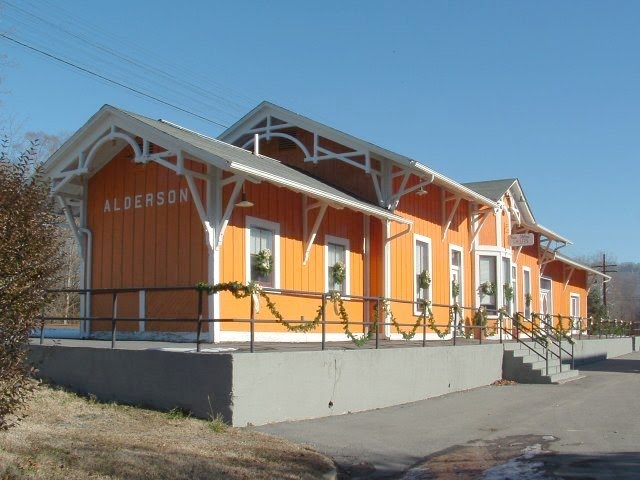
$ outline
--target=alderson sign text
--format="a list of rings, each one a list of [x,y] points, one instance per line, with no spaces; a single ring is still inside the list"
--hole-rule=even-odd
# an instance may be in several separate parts
[[[189,201],[189,193],[188,188],[183,188],[179,190],[158,191],[154,193],[146,192],[148,193],[125,196],[120,198],[105,199],[103,213],[125,211],[133,209],[139,209],[157,206],[158,207],[180,203],[185,203]]]

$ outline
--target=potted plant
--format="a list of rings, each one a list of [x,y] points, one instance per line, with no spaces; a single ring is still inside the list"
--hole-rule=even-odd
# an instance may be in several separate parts
[[[485,338],[486,336],[487,316],[485,307],[481,306],[476,312],[473,317],[472,324],[475,328],[473,328],[473,337],[476,339]]]

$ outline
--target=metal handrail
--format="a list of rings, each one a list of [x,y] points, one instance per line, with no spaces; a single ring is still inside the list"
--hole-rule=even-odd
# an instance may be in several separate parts
[[[552,321],[548,321],[546,320],[554,317],[548,313],[547,315],[538,317],[540,321],[547,329],[547,336],[558,350],[558,356],[560,361],[560,365],[562,365],[562,352],[566,353],[571,358],[571,368],[574,369],[574,343],[573,339],[565,334],[554,326]],[[567,340],[571,346],[571,352],[562,346],[562,341],[563,337]],[[558,314],[559,321],[562,321],[562,317]],[[549,334],[548,330],[553,334]]]
[[[550,355],[558,359],[560,371],[562,371],[563,359],[563,352],[569,356],[572,370],[574,367],[574,345],[573,340],[560,332],[547,322],[538,314],[532,314],[531,322],[526,326],[516,319],[507,314],[503,314],[514,321],[517,326],[516,335],[515,339],[520,343],[531,350],[536,352],[540,357],[545,359],[547,371],[548,373],[548,363]],[[544,352],[544,355],[539,352],[526,343],[519,338],[519,332],[522,328],[525,334],[537,344],[541,346]],[[562,346],[562,337],[569,339],[571,346],[571,352]],[[535,323],[535,321],[537,319],[549,329],[545,330]],[[549,346],[550,343],[557,348],[557,352]],[[559,333],[557,337],[549,333],[550,329],[552,333]],[[521,316],[521,313],[516,313],[514,317]],[[531,335],[526,331],[531,329]],[[544,342],[540,340],[544,338]]]
[[[277,324],[277,320],[266,320],[255,319],[255,308],[253,296],[249,296],[250,300],[250,310],[248,319],[230,318],[221,318],[215,319],[203,318],[203,298],[205,293],[213,295],[196,286],[176,286],[174,287],[141,287],[89,289],[61,289],[49,290],[47,294],[66,293],[78,293],[82,295],[111,295],[111,315],[102,317],[67,317],[41,315],[40,344],[44,341],[46,321],[67,320],[75,320],[89,323],[102,321],[111,323],[111,345],[115,348],[118,322],[174,322],[195,323],[197,351],[200,351],[202,324],[237,322],[250,324],[250,350],[254,351],[255,324]],[[118,294],[142,292],[193,291],[198,293],[197,317],[146,317],[146,311],[143,317],[119,317],[118,312]],[[458,321],[465,318],[459,316],[459,311],[479,311],[476,307],[430,303],[431,308],[447,308],[453,312],[453,319],[445,324],[432,323],[436,328],[453,327],[450,338],[455,346],[460,335],[459,329],[464,328],[467,332],[480,331],[479,343],[482,343],[482,332],[487,329],[487,325],[464,324]],[[322,302],[321,333],[322,349],[325,349],[327,325],[341,325],[342,321],[328,321],[325,314],[327,299],[331,297],[331,292],[315,292],[269,288],[265,287],[261,289],[266,293],[273,293],[311,298],[319,298]],[[378,313],[377,318],[381,318],[381,302],[388,302],[404,304],[423,305],[421,300],[415,301],[400,299],[354,295],[342,295],[343,300],[361,301],[365,303],[376,302],[374,307]],[[530,326],[532,334],[528,333],[526,326],[515,317],[524,317],[521,313],[517,313],[512,317],[507,315],[521,332],[544,347],[545,347],[533,334],[538,327],[533,321]],[[378,321],[375,333],[375,348],[379,348],[380,327],[392,327],[394,323]],[[422,322],[422,345],[426,346],[427,332],[427,325],[425,317]],[[363,319],[360,323],[364,332],[377,323]],[[397,327],[414,327],[415,323],[394,322]],[[503,331],[509,333],[502,323],[496,327],[500,334],[501,343]],[[297,320],[290,320],[290,322],[302,325],[311,321]],[[543,356],[524,342],[520,342],[539,355]],[[496,315],[499,311],[484,311],[489,315]]]
[[[529,334],[529,328],[515,317],[522,316],[518,311],[512,316],[507,313],[503,313],[503,317],[505,316],[510,319],[516,327],[516,333],[515,338],[512,333],[508,331],[504,324],[499,325],[499,328],[503,331],[507,333],[519,343],[525,346],[534,353],[546,361],[548,366],[548,356],[539,352],[539,351],[532,347],[526,342],[522,341],[520,338],[520,333],[524,333],[524,335],[531,339],[535,344],[540,345],[544,350],[548,346],[543,342],[539,340],[539,336],[535,335],[532,328]]]

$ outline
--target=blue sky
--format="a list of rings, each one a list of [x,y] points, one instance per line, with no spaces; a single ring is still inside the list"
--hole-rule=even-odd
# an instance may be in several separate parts
[[[636,197],[640,167],[640,1],[521,2],[503,1],[464,2],[396,1],[153,2],[113,0],[109,2],[0,0],[0,32],[194,111],[227,126],[265,99],[417,160],[461,182],[518,176],[539,223],[573,240],[575,245],[562,250],[569,256],[605,251],[620,261],[640,261],[635,245],[640,235],[640,210]],[[1,68],[0,121],[25,131],[74,132],[105,102],[156,118],[164,118],[216,137],[222,128],[73,70],[0,38],[0,52],[7,57]],[[171,82],[139,64],[156,65],[174,78]],[[107,52],[110,49],[135,61],[129,64]],[[62,30],[90,40],[85,44]]]

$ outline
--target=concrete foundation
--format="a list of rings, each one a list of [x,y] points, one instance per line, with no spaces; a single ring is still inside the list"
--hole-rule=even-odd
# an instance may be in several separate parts
[[[268,423],[328,416],[398,405],[487,385],[502,377],[503,347],[500,343],[484,345],[349,350],[303,351],[284,351],[249,353],[202,353],[72,347],[52,345],[32,345],[30,358],[42,378],[84,394],[92,394],[102,401],[115,401],[161,409],[182,408],[203,419],[220,413],[233,426],[259,425]],[[626,354],[639,347],[634,338],[575,341],[576,362],[584,363]]]

